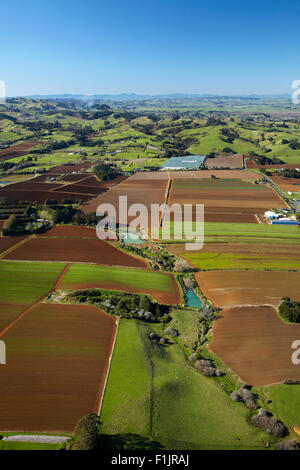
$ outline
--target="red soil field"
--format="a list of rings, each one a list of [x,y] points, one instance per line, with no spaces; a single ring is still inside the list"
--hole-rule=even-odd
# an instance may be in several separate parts
[[[46,232],[38,236],[47,237],[66,237],[87,238],[98,239],[96,232],[96,228],[94,228],[83,226],[61,225],[59,225],[52,228]]]
[[[225,156],[220,156],[213,158],[206,158],[204,165],[209,169],[223,169],[227,168],[232,169],[243,169],[244,165],[244,159],[243,155],[229,155],[227,156],[223,155]]]
[[[207,271],[195,273],[195,277],[200,289],[203,293],[215,306],[223,308],[242,307],[267,305],[276,307],[280,304],[283,297],[289,297],[294,300],[300,301],[300,272],[255,271]]]
[[[272,179],[277,186],[283,191],[300,192],[300,183],[300,178],[286,178],[276,175],[272,175],[271,179]],[[300,195],[300,193],[299,192],[299,197]]]
[[[259,255],[262,259],[266,256],[271,257],[275,257],[278,259],[285,259],[292,258],[293,260],[300,259],[300,249],[299,245],[295,245],[257,244],[229,243],[206,243],[200,253],[214,253],[218,254],[221,253],[244,254],[242,255],[252,254]],[[185,250],[185,244],[175,244],[166,245],[168,250],[177,255],[184,254]]]
[[[31,180],[26,181],[9,185],[6,189],[10,191],[21,191],[19,192],[28,191],[49,191],[61,186],[59,183],[53,182],[49,183],[36,181],[35,179],[31,179]]]
[[[144,268],[148,267],[144,260],[130,255],[118,249],[112,245],[103,241],[93,239],[67,238],[56,238],[36,237],[29,239],[21,246],[4,257],[5,259],[16,260],[51,261],[82,262],[112,266],[118,266]]]
[[[92,197],[91,195],[66,192],[39,191],[27,190],[18,191],[9,189],[8,188],[12,187],[10,186],[0,189],[0,197],[6,197],[10,203],[14,203],[20,201],[36,202],[42,204],[48,199],[54,199],[61,203],[65,199],[71,199],[76,202],[88,200]]]
[[[119,205],[119,196],[127,196],[127,201],[128,207],[133,204],[140,203],[145,205],[148,209],[149,219],[151,214],[150,212],[151,204],[163,204],[166,194],[168,184],[168,180],[159,180],[153,179],[136,181],[131,179],[133,177],[130,177],[104,194],[79,207],[84,213],[95,212],[100,204],[111,203],[115,208],[117,221],[119,221],[119,213],[118,209]],[[129,217],[128,216],[128,222],[136,217],[135,216]],[[144,226],[147,226],[147,221],[145,221]]]
[[[3,338],[7,347],[7,362],[0,375],[0,403],[1,429],[9,431],[42,432],[71,432],[81,417],[91,412],[98,413],[100,401],[104,391],[105,382],[116,331],[116,319],[110,316],[93,306],[50,304],[40,303],[5,333]]]
[[[9,236],[5,237],[1,236],[0,239],[0,255],[8,249],[12,247],[20,242],[26,238],[27,237],[21,236],[15,236],[17,237]],[[2,229],[2,228],[0,225],[0,233]]]
[[[133,175],[128,179],[131,181],[153,179],[165,180],[172,179],[204,179],[211,178],[212,174],[219,178],[249,180],[256,180],[258,175],[253,172],[241,170],[232,170],[208,170],[186,171],[168,171],[146,172],[138,172]]]
[[[202,181],[200,180],[196,182],[185,179],[177,179],[172,182],[169,198],[169,205],[178,204],[182,207],[185,204],[204,204],[204,220],[207,222],[227,222],[258,223],[253,214],[258,214],[262,215],[266,210],[273,207],[282,208],[286,207],[284,203],[272,189],[266,186],[256,185],[249,182],[244,182],[237,179],[229,179]],[[181,210],[176,211],[170,220],[181,220]],[[195,213],[192,218],[195,220]]]
[[[77,172],[84,169],[88,169],[94,164],[92,163],[85,162],[83,163],[72,165],[63,165],[55,167],[54,167],[48,170],[48,173],[59,173],[57,174],[70,173]]]
[[[291,345],[296,338],[300,338],[300,324],[287,324],[280,319],[275,309],[271,307],[244,307],[242,308],[230,308],[222,310],[218,319],[214,322],[213,331],[213,339],[209,347],[230,369],[237,373],[242,380],[254,386],[263,386],[282,382],[288,379],[300,380],[300,368],[291,361],[292,350]]]
[[[12,146],[6,149],[4,149],[0,150],[0,161],[2,161],[20,156],[27,154],[30,149],[40,144],[41,142],[36,141],[34,142],[28,142],[15,145]]]
[[[291,169],[300,168],[300,163],[298,164],[282,164],[262,165],[258,165],[255,160],[246,159],[246,166],[247,168],[251,168],[270,169],[274,168],[275,169],[282,168]]]
[[[92,197],[99,195],[106,191],[106,189],[100,186],[87,186],[80,183],[79,184],[75,183],[71,184],[65,185],[60,185],[55,189],[51,192],[55,195],[56,192],[63,193],[68,193],[81,194],[88,195]]]

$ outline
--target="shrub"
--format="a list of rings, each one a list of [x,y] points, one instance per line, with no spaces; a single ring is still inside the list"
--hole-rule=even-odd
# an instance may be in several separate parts
[[[276,444],[275,448],[277,449],[275,450],[300,450],[300,443],[295,440],[283,440]]]
[[[79,420],[74,430],[75,437],[75,441],[70,444],[69,450],[92,450],[97,447],[98,437],[98,427],[100,423],[99,416],[94,413],[90,413]]]
[[[283,437],[288,434],[288,430],[284,424],[268,414],[265,409],[260,409],[259,413],[255,415],[251,418],[252,423],[264,431],[277,437]]]
[[[279,309],[279,314],[285,319],[291,322],[296,323],[300,323],[300,302],[292,301],[287,298],[280,304]]]
[[[165,329],[165,334],[167,334],[173,337],[175,337],[179,336],[179,334],[178,330],[175,329],[170,326],[169,327]]]
[[[189,263],[185,260],[176,260],[174,264],[174,271],[177,272],[186,272],[190,271],[191,268]]]

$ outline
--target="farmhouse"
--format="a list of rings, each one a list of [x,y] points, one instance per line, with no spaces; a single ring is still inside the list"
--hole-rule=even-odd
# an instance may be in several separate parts
[[[266,211],[264,215],[270,220],[278,219],[279,218],[279,214],[276,213],[272,211]]]
[[[206,158],[206,156],[194,155],[190,155],[192,156],[180,157],[172,157],[165,163],[161,166],[161,170],[199,170],[202,166]]]

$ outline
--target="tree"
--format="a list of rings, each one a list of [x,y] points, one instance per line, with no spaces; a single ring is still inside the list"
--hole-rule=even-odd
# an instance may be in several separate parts
[[[191,268],[189,263],[185,260],[181,259],[183,260],[176,260],[174,264],[174,271],[177,272],[186,272],[190,271]]]
[[[94,413],[90,413],[79,420],[74,430],[75,440],[70,446],[68,450],[92,450],[96,449],[98,441],[98,430],[100,422],[99,416]]]

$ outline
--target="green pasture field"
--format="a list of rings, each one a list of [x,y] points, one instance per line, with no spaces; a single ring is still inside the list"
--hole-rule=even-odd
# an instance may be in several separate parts
[[[172,279],[170,275],[164,273],[130,268],[118,268],[104,266],[77,264],[72,264],[63,279],[61,286],[61,288],[72,288],[72,285],[81,284],[88,284],[107,283],[116,284],[116,290],[130,288],[134,288],[140,290],[142,294],[145,288],[165,292],[173,291]]]
[[[264,449],[262,439],[270,439],[267,435],[248,423],[249,412],[243,404],[233,402],[216,381],[203,376],[192,367],[179,344],[171,340],[169,345],[161,347],[153,345],[148,337],[151,330],[163,335],[163,325],[146,324],[138,320],[121,320],[101,413],[101,433],[122,435],[123,439],[130,441],[130,434],[138,435],[141,440],[152,439],[167,449]],[[178,316],[176,326],[181,332],[181,321]]]
[[[29,305],[47,293],[53,286],[64,267],[64,263],[58,263],[24,262],[4,261],[0,260],[0,302],[19,303]]]
[[[207,222],[204,225],[204,231],[205,243],[258,243],[295,244],[300,244],[300,226],[285,226],[261,224],[237,223],[229,223]],[[164,242],[168,241],[182,243],[182,240],[174,240],[174,235],[178,237],[183,232],[181,222],[171,222],[165,222],[163,229],[153,231],[152,235],[159,238]],[[196,222],[185,222],[185,237],[192,235],[196,227]],[[167,236],[169,232],[171,237]],[[183,240],[187,240],[184,236]]]
[[[5,450],[9,451],[14,450],[12,451],[27,450],[36,450],[40,451],[45,450],[59,450],[61,447],[61,445],[55,444],[47,444],[28,442],[19,442],[1,441],[0,439],[0,451],[5,451]]]
[[[259,253],[256,255],[252,254],[220,253],[211,253],[186,251],[178,256],[183,256],[199,269],[204,270],[271,270],[279,271],[300,270],[300,255],[298,260],[293,259],[293,256],[288,257],[288,254],[284,260],[280,257],[276,259],[276,254],[270,255]]]
[[[300,385],[294,384],[292,385],[282,384],[269,386],[259,390],[260,394],[264,397],[264,407],[274,413],[275,416],[288,426],[291,432],[293,432],[293,426],[300,427],[300,415],[298,410],[300,409]],[[265,400],[271,400],[271,404],[267,404]],[[294,432],[294,436],[297,437],[297,436]]]

